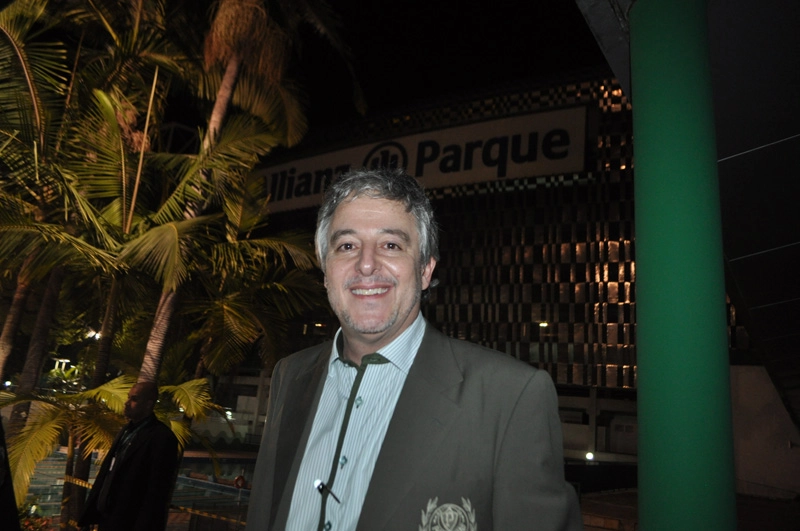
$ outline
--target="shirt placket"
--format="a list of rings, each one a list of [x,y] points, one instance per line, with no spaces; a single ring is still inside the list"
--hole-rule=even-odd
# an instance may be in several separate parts
[[[356,369],[356,375],[350,390],[343,419],[331,465],[330,471],[326,484],[326,488],[321,490],[322,498],[318,531],[332,531],[332,522],[326,518],[327,514],[327,504],[333,492],[337,472],[343,465],[342,459],[344,458],[346,464],[346,457],[342,456],[342,449],[353,409],[361,406],[362,399],[359,394],[359,390],[368,366],[372,365],[388,363],[388,359],[377,353],[363,356],[361,365],[357,366],[344,360],[345,364]]]

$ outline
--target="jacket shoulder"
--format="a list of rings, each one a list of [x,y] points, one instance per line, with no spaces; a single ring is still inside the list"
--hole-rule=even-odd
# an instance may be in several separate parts
[[[498,370],[516,372],[529,376],[540,370],[505,353],[474,343],[447,336],[429,324],[423,342],[423,347],[435,351],[449,351],[462,367],[484,368],[490,366]]]
[[[146,428],[146,430],[142,435],[142,440],[147,440],[160,445],[165,445],[170,447],[174,446],[177,448],[178,444],[178,440],[172,429],[156,417]]]
[[[275,367],[276,371],[290,367],[305,367],[315,365],[321,358],[325,358],[330,354],[332,347],[332,341],[328,340],[322,343],[293,353],[279,360]]]

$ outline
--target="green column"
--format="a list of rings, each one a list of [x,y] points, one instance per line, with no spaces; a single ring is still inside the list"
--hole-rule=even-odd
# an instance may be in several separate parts
[[[636,0],[630,15],[632,100],[634,120],[637,336],[639,451],[639,527],[644,530],[735,530],[736,523],[729,372],[722,245],[713,112],[707,38],[707,2],[703,0]]]

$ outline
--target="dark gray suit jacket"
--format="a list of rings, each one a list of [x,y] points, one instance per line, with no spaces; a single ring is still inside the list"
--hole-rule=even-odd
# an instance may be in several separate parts
[[[399,398],[376,464],[357,527],[358,531],[429,531],[442,519],[461,519],[467,531],[576,530],[583,529],[575,491],[564,481],[561,427],[555,390],[549,375],[503,354],[467,342],[451,339],[427,325],[425,335]],[[331,342],[296,353],[278,362],[273,375],[266,425],[256,465],[247,521],[247,531],[284,530],[295,482],[321,392],[331,350]]]

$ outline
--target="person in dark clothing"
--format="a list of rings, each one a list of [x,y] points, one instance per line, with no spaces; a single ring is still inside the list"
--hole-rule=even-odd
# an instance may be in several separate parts
[[[157,419],[153,412],[159,391],[154,383],[136,383],[131,389],[125,404],[125,416],[130,421],[117,436],[102,464],[78,522],[84,528],[97,523],[97,531],[160,531],[166,528],[170,497],[175,480],[178,463],[178,443],[176,437],[168,427]]]
[[[20,530],[20,526],[14,494],[12,479],[12,474],[9,466],[7,448],[5,442],[5,437],[2,422],[0,418],[0,529],[11,531],[16,531]]]

